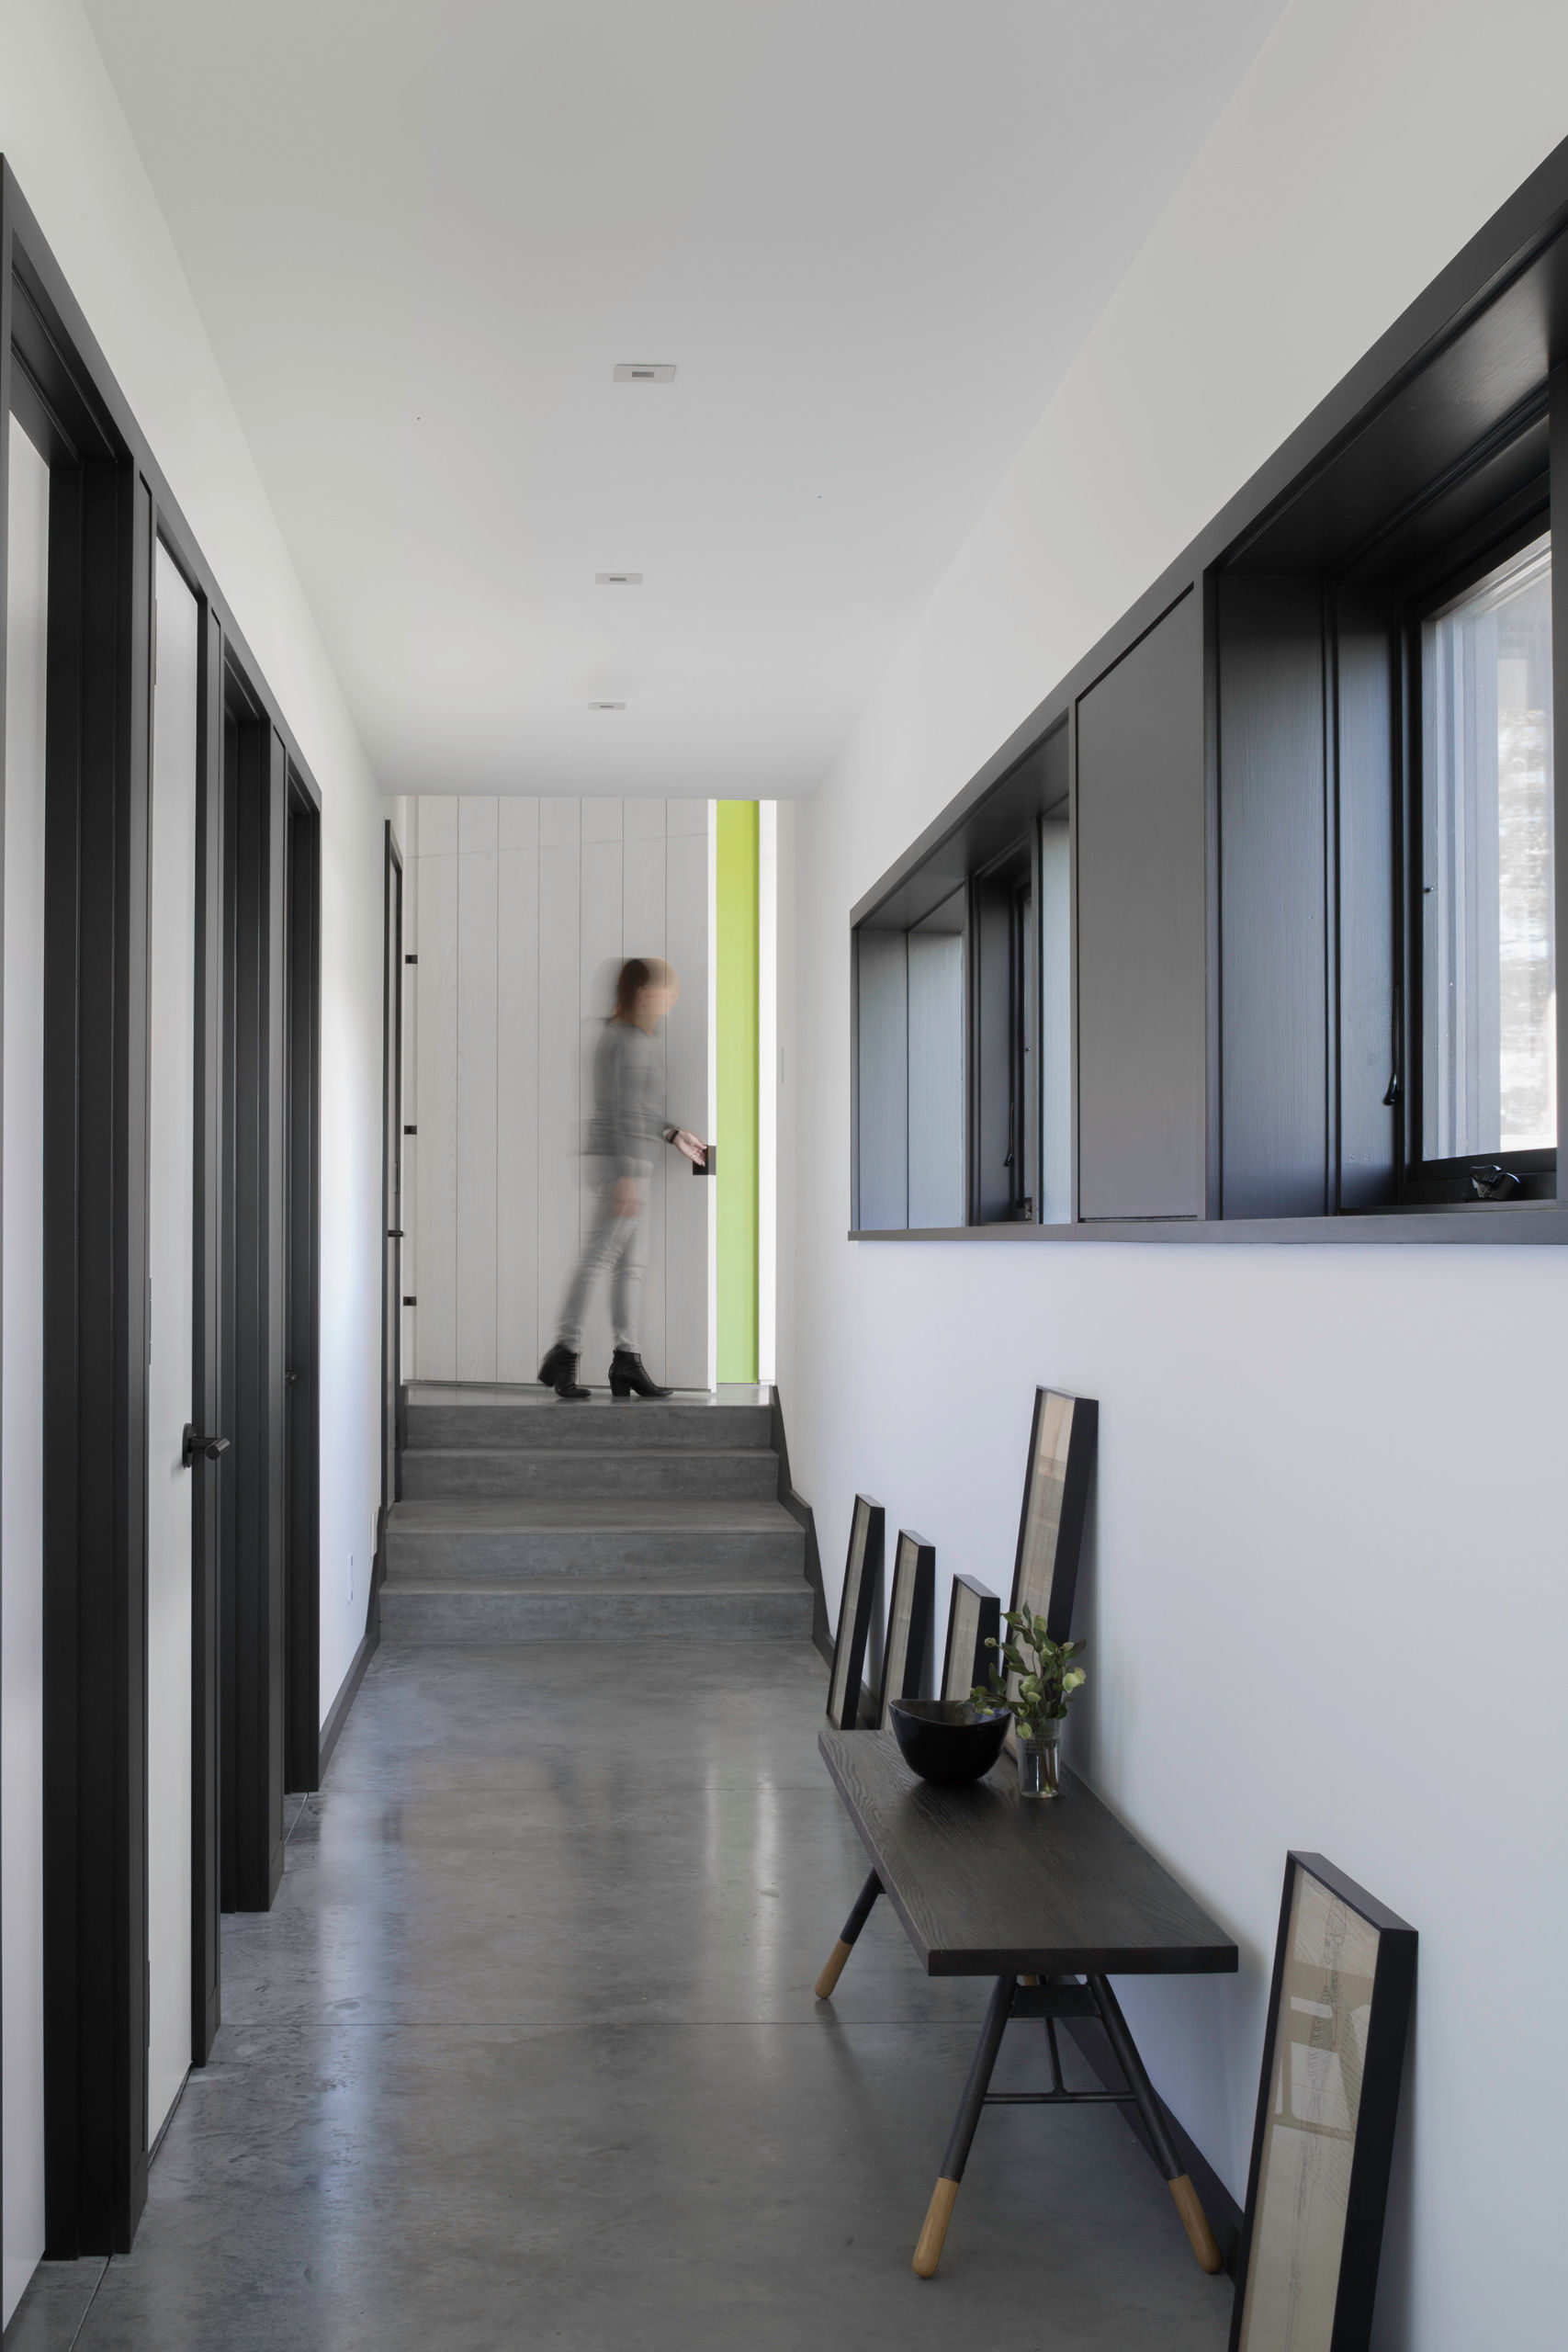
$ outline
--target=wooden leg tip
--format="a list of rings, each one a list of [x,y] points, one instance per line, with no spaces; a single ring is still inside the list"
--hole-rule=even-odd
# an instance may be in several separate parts
[[[943,2177],[938,2179],[913,2258],[913,2268],[922,2278],[933,2276],[938,2267],[959,2188],[959,2182]]]
[[[1190,2177],[1182,2175],[1171,2180],[1168,2185],[1195,2255],[1204,2271],[1212,2275],[1219,2273],[1224,2267],[1222,2256]]]
[[[818,1999],[826,2000],[830,1996],[852,1949],[850,1944],[840,1939],[837,1943],[816,1981],[815,1995]]]

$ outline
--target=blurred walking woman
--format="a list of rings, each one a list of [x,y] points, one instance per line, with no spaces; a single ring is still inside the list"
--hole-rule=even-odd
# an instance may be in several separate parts
[[[654,1382],[640,1361],[638,1330],[647,1235],[647,1196],[654,1150],[660,1143],[672,1146],[695,1164],[705,1159],[705,1146],[691,1131],[666,1123],[663,1076],[653,1038],[659,1021],[671,1009],[679,994],[679,978],[662,958],[629,958],[620,968],[614,1010],[596,1049],[594,1075],[595,1107],[587,1148],[600,1161],[600,1202],[563,1306],[558,1338],[539,1368],[538,1379],[564,1399],[582,1399],[590,1393],[577,1379],[585,1315],[594,1283],[602,1273],[608,1274],[615,1346],[608,1376],[613,1396],[661,1397],[671,1392]]]

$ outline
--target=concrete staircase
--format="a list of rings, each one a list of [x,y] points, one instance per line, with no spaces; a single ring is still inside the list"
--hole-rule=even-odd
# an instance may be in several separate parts
[[[414,1386],[409,1393],[402,1499],[389,1512],[380,1609],[382,1639],[391,1644],[595,1639],[809,1637],[812,1611],[801,1528],[776,1500],[778,1462],[771,1445],[771,1408],[755,1388],[679,1395],[666,1402],[613,1402],[606,1395],[568,1405],[539,1390]]]

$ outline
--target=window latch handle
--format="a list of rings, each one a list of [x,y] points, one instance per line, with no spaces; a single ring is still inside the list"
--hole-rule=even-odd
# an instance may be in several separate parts
[[[204,1437],[197,1431],[193,1424],[186,1424],[183,1430],[181,1467],[190,1468],[198,1454],[209,1460],[216,1460],[230,1448],[230,1441],[223,1437]]]
[[[1397,1067],[1391,1076],[1382,1102],[1383,1107],[1394,1107],[1398,1102],[1400,1092],[1400,1079]]]
[[[1469,1172],[1472,1192],[1477,1199],[1487,1201],[1506,1200],[1523,1190],[1521,1180],[1515,1172],[1506,1170],[1499,1164],[1493,1165],[1472,1167]]]

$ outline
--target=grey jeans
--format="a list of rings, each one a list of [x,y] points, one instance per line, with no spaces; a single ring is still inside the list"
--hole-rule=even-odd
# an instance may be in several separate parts
[[[609,1180],[601,1186],[594,1221],[582,1243],[578,1265],[563,1307],[559,1331],[560,1344],[571,1354],[581,1353],[583,1325],[592,1291],[602,1272],[611,1276],[610,1306],[615,1348],[636,1353],[638,1350],[638,1328],[647,1239],[647,1182],[638,1178],[637,1184],[637,1205],[635,1215],[620,1217],[614,1210],[615,1182]]]

